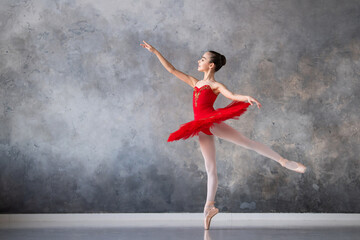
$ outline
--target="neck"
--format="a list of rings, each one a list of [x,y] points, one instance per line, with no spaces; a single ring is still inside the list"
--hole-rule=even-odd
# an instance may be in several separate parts
[[[210,71],[204,72],[204,76],[203,80],[215,81],[214,75],[214,71],[208,70]]]

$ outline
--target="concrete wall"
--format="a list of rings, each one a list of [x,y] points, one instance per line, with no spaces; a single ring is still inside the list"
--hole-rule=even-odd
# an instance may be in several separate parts
[[[284,169],[277,163],[254,152],[221,140],[216,140],[219,183],[217,206],[224,212],[360,212],[359,130],[360,20],[360,1],[267,0],[245,1],[229,0],[223,1],[163,0],[136,1],[130,0],[64,0],[50,1],[32,0],[26,1],[2,0],[0,12],[0,213],[118,212],[201,212],[206,197],[206,174],[197,138],[167,144],[167,136],[181,124],[192,120],[192,89],[166,71],[152,54],[139,46],[144,39],[158,48],[175,67],[200,79],[202,75],[196,71],[197,61],[206,50],[219,51],[227,57],[228,63],[216,74],[216,78],[234,92],[254,96],[264,105],[260,110],[253,106],[238,121],[232,120],[227,122],[250,138],[268,145],[288,159],[299,161],[308,166],[309,171],[303,175]],[[220,96],[214,106],[221,107],[230,101]]]

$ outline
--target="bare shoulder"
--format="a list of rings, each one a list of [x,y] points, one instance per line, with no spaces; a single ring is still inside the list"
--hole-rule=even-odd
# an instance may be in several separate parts
[[[226,86],[222,83],[218,82],[214,83],[219,86],[223,87]]]
[[[221,91],[221,89],[223,86],[224,85],[218,82],[214,82],[210,84],[209,84],[214,93],[218,95]]]
[[[222,88],[226,88],[225,85],[219,82],[214,82],[212,85],[212,89],[220,90]]]
[[[232,94],[232,92],[228,90],[228,89],[224,84],[217,82],[215,82],[212,88],[214,92],[218,94],[221,93],[225,96],[230,95],[228,94]]]
[[[189,75],[190,81],[191,79],[191,81],[193,89],[199,80],[198,79],[194,77]]]

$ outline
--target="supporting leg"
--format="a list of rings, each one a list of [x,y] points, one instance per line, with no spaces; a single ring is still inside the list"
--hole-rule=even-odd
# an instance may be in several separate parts
[[[215,148],[214,137],[211,135],[207,135],[201,132],[199,134],[199,139],[201,151],[204,158],[206,171],[207,171],[207,200],[208,202],[212,202],[214,201],[218,185],[218,181],[216,165],[216,153]]]
[[[200,132],[199,135],[199,140],[201,149],[205,162],[205,166],[207,173],[207,198],[206,203],[204,207],[204,227],[206,230],[210,228],[210,224],[211,220],[219,211],[214,205],[214,201],[218,185],[218,181],[216,165],[216,154],[215,147],[214,138],[211,134],[210,136]]]

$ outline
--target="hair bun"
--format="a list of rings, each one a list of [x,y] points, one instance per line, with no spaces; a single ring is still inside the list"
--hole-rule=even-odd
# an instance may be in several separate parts
[[[210,63],[214,63],[215,65],[215,72],[219,70],[220,68],[226,64],[226,60],[225,56],[217,52],[210,50],[212,51],[207,51],[211,53],[210,62]]]
[[[226,57],[223,55],[221,55],[221,60],[222,66],[226,65]]]

